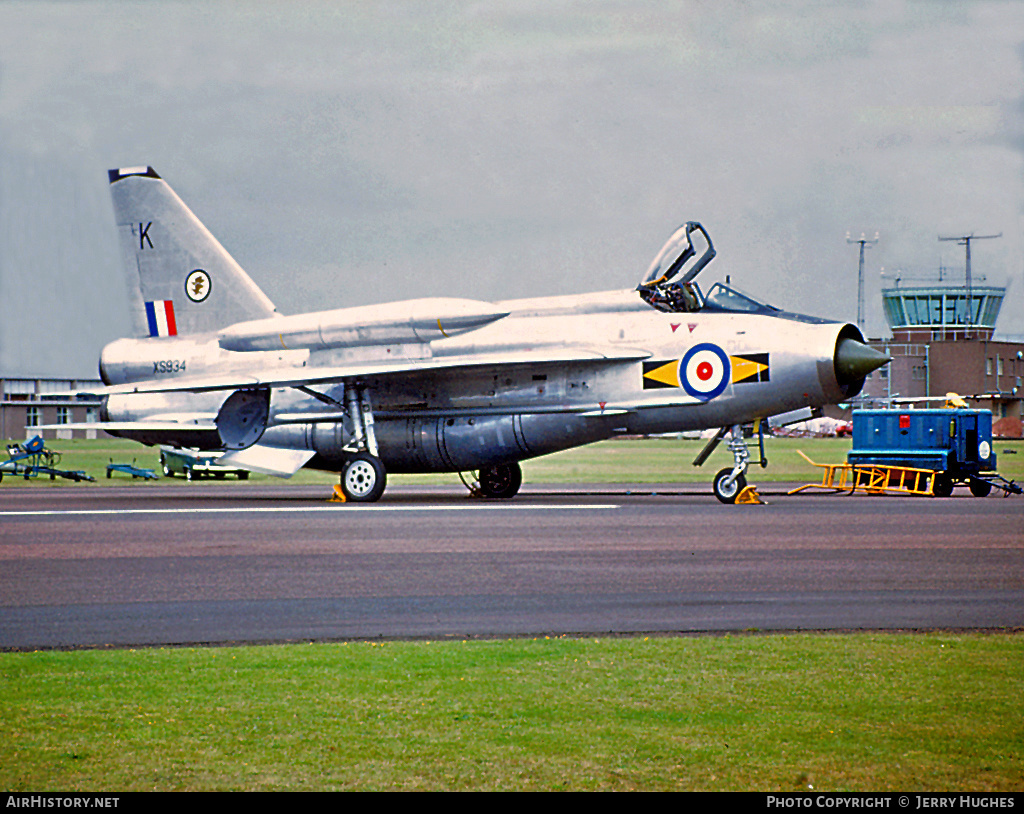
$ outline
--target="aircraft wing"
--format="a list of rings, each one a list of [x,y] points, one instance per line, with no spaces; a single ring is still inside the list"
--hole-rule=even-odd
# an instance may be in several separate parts
[[[242,371],[211,376],[183,377],[156,379],[79,391],[79,394],[103,395],[172,392],[203,392],[261,387],[298,387],[357,379],[380,378],[412,373],[496,366],[504,367],[525,364],[552,364],[572,362],[614,362],[637,361],[650,357],[648,352],[635,349],[606,348],[587,350],[564,348],[564,349],[466,355],[386,362],[371,362],[319,368],[291,367],[261,371]]]

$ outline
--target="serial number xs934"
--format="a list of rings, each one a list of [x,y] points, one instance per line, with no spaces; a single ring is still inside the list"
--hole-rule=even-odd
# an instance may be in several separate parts
[[[156,374],[178,373],[186,370],[186,360],[159,360],[153,362],[153,373]]]

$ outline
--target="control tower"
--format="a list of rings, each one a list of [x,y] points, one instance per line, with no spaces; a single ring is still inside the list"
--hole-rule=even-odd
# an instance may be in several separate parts
[[[1000,437],[1021,437],[1024,432],[1024,343],[992,339],[1006,292],[1005,287],[937,282],[906,285],[897,282],[895,286],[881,290],[883,310],[892,334],[892,339],[872,339],[869,344],[891,356],[893,362],[870,376],[862,394],[869,403],[892,404],[894,399],[940,399],[950,392],[969,398],[971,405],[992,410],[995,434]]]
[[[962,286],[938,283],[931,285],[898,286],[882,290],[883,311],[893,335],[893,342],[919,342],[973,340],[991,340],[1006,291],[1000,287],[973,287],[969,289]]]

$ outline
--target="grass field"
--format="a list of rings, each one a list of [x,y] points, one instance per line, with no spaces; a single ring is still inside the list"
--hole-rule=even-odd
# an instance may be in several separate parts
[[[710,483],[717,470],[732,465],[732,457],[723,443],[702,468],[694,467],[691,463],[707,442],[700,440],[665,438],[611,440],[522,462],[525,483]],[[821,472],[801,458],[800,451],[818,463],[843,463],[851,446],[850,439],[822,438],[768,438],[764,447],[769,466],[764,469],[753,463],[747,476],[751,483],[789,482],[820,482]],[[62,452],[59,468],[83,471],[96,478],[96,484],[121,485],[134,482],[142,487],[151,482],[116,473],[107,480],[106,467],[109,462],[130,463],[159,472],[159,450],[120,439],[106,438],[94,440],[59,440],[47,442],[47,447]],[[995,441],[999,472],[1009,480],[1024,481],[1024,441]],[[433,475],[389,475],[389,483],[458,484],[457,474],[444,473]],[[44,477],[30,478],[4,476],[0,489],[18,486],[74,486],[73,481]],[[286,483],[322,483],[328,486],[337,482],[338,475],[303,469]],[[270,476],[253,475],[247,483],[283,482]],[[178,477],[159,481],[185,485],[185,479]],[[751,452],[756,462],[759,453],[755,447]],[[232,477],[221,483],[236,482]]]
[[[252,790],[847,790],[1020,791],[1024,780],[1024,635],[883,634],[716,637],[352,643],[174,650],[0,653],[0,784],[9,791]]]

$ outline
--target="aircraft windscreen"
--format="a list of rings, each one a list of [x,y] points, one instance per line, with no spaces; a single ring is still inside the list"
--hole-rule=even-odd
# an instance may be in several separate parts
[[[716,310],[753,313],[768,311],[779,311],[775,307],[759,301],[733,288],[722,283],[716,283],[709,291],[704,303],[706,308]]]

